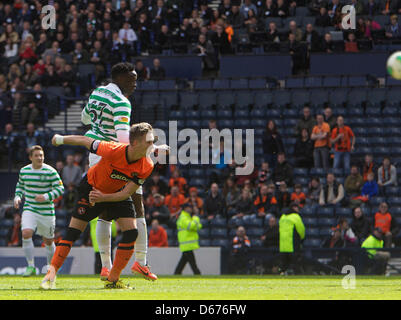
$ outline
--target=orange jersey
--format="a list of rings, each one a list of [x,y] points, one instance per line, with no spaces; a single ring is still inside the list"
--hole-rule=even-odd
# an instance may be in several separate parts
[[[108,194],[116,192],[123,188],[130,180],[139,185],[143,185],[144,181],[151,173],[154,167],[153,161],[149,158],[145,157],[133,162],[128,162],[128,144],[101,141],[95,149],[96,154],[102,157],[100,161],[88,170],[87,177],[89,184],[102,192]]]

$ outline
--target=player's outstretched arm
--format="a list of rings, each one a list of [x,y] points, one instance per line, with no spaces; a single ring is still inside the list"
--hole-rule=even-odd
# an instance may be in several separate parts
[[[135,193],[139,186],[132,182],[128,182],[123,189],[118,192],[110,194],[105,194],[94,188],[93,189],[90,193],[89,196],[89,202],[91,203],[102,202],[116,202],[123,201],[127,199],[133,194]]]
[[[93,138],[88,137],[84,136],[72,135],[64,136],[56,134],[55,134],[52,139],[52,144],[55,146],[59,146],[63,144],[81,146],[85,146],[89,151],[94,140]]]

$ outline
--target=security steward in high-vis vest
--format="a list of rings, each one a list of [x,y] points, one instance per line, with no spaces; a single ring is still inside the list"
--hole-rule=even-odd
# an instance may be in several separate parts
[[[199,218],[194,212],[192,204],[187,203],[183,205],[183,208],[176,223],[177,225],[178,234],[177,234],[179,245],[180,251],[182,252],[182,256],[175,270],[175,274],[181,274],[188,261],[194,274],[201,274],[196,262],[195,256],[193,251],[199,248],[199,237],[198,232],[202,227],[202,225]]]
[[[280,270],[283,274],[286,272],[290,265],[295,263],[299,256],[299,252],[301,248],[301,244],[305,237],[305,227],[302,220],[301,216],[299,214],[299,207],[296,203],[292,202],[289,207],[285,209],[279,220],[279,249],[281,257],[281,263]]]
[[[371,273],[377,273],[382,274],[385,272],[388,260],[390,259],[390,253],[386,251],[379,251],[374,248],[383,248],[384,244],[383,237],[383,232],[380,227],[376,227],[373,231],[371,235],[362,243],[361,247],[366,249],[368,256],[374,263],[374,271]]]

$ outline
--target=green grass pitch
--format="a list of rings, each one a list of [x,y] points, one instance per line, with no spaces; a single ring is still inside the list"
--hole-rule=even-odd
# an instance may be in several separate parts
[[[401,277],[395,276],[386,277],[378,276],[360,276],[356,278],[356,289],[346,289],[342,288],[342,277],[336,276],[247,276],[161,276],[156,282],[149,282],[141,278],[131,277],[123,277],[123,280],[135,288],[134,290],[103,290],[103,284],[97,276],[73,276],[59,275],[57,281],[57,289],[49,291],[38,290],[42,276],[37,276],[26,278],[19,276],[0,276],[0,300],[111,300],[115,299],[122,300],[225,300],[282,300],[305,299],[335,299],[339,300],[358,299],[401,299]]]

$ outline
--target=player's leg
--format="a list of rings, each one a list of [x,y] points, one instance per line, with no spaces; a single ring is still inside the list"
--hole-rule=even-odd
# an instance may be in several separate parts
[[[82,220],[72,217],[65,237],[58,243],[54,254],[49,267],[48,271],[41,284],[41,288],[46,289],[53,289],[55,288],[54,284],[57,272],[60,269],[68,255],[74,242],[79,238],[81,234],[85,229],[88,223],[87,221]]]
[[[102,213],[97,221],[96,228],[96,237],[98,245],[100,258],[101,262],[101,269],[100,276],[102,280],[106,280],[112,267],[111,250],[111,228],[112,222],[106,220]]]
[[[137,274],[145,278],[145,279],[154,281],[157,280],[157,276],[151,272],[149,267],[147,264],[147,253],[148,243],[147,234],[148,236],[146,221],[144,213],[144,209],[142,191],[142,187],[139,187],[136,193],[132,197],[133,202],[135,209],[136,215],[136,219],[138,231],[138,235],[137,239],[135,243],[135,261],[131,269],[132,272]]]
[[[26,260],[28,265],[23,275],[25,277],[37,274],[34,264],[34,246],[32,238],[37,226],[36,214],[31,212],[22,212],[21,222],[22,242],[22,246]]]
[[[112,222],[105,220],[104,216],[101,214],[97,222],[96,227],[96,238],[98,245],[101,262],[102,266],[101,275],[103,281],[102,274],[106,279],[112,266],[111,255],[111,228]],[[100,161],[101,157],[93,153],[89,153],[89,167],[93,166]]]
[[[47,260],[47,264],[50,265],[52,258],[56,248],[54,241],[55,221],[55,216],[40,216],[42,217],[38,217],[37,224],[37,229],[36,233],[42,236],[43,241],[45,245],[46,254]]]
[[[121,283],[119,280],[122,271],[126,266],[131,258],[134,252],[134,248],[135,242],[137,238],[138,232],[136,226],[135,218],[124,217],[116,219],[116,220],[122,232],[122,238],[117,247],[117,248],[113,265],[109,275],[106,281],[105,288],[129,288]]]

